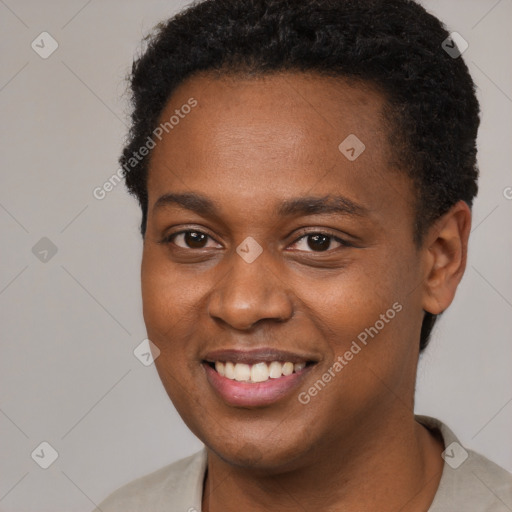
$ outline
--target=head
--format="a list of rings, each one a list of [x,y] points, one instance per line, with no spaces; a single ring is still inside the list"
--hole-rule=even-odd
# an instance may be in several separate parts
[[[462,58],[452,59],[440,46],[449,34],[439,21],[410,0],[316,0],[297,2],[282,0],[213,0],[198,3],[157,28],[143,54],[134,64],[131,79],[134,106],[130,136],[120,160],[128,187],[141,203],[144,244],[142,275],[144,315],[149,337],[162,351],[156,365],[167,391],[187,424],[198,436],[232,462],[248,461],[255,448],[267,465],[289,464],[299,444],[310,450],[336,435],[349,435],[349,423],[383,410],[399,396],[412,397],[418,353],[426,347],[435,319],[450,303],[464,270],[472,200],[477,193],[476,138],[479,121],[474,86]],[[271,347],[308,361],[302,380],[306,388],[328,372],[332,377],[319,398],[304,404],[285,395],[276,402],[251,408],[227,403],[210,387],[207,374],[212,352],[234,348]],[[262,433],[275,441],[271,457],[261,445]],[[347,351],[354,355],[340,371],[332,366]],[[285,443],[277,427],[286,417],[289,424]],[[343,407],[339,419],[333,411],[341,399]],[[246,251],[256,258],[242,258]]]

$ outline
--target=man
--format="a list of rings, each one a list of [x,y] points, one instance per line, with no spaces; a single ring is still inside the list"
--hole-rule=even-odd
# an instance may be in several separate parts
[[[476,146],[479,109],[473,83],[463,60],[442,46],[456,47],[441,22],[410,0],[316,0],[296,2],[285,0],[212,0],[200,2],[160,26],[132,70],[133,110],[131,137],[121,158],[127,184],[141,204],[143,240],[142,286],[144,317],[162,383],[187,426],[206,445],[203,451],[125,486],[98,506],[105,511],[349,510],[354,511],[499,511],[512,507],[511,475],[478,454],[464,450],[451,431],[437,419],[414,416],[414,388],[419,352],[426,347],[435,319],[450,305],[465,269],[473,199],[477,191]]]

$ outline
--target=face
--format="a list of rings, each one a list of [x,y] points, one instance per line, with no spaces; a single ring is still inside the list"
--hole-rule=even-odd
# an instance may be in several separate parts
[[[281,470],[309,463],[326,455],[334,444],[352,450],[363,427],[368,431],[401,408],[411,407],[422,316],[422,255],[413,242],[413,191],[408,178],[389,166],[390,156],[382,115],[383,99],[375,90],[336,79],[290,72],[257,78],[194,76],[175,91],[160,119],[164,122],[174,118],[152,152],[148,180],[148,220],[143,252],[142,281],[144,316],[149,338],[161,351],[155,363],[166,391],[189,428],[221,459],[239,466]]]

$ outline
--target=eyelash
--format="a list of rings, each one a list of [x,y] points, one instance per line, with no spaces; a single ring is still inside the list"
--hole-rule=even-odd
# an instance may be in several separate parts
[[[339,243],[343,247],[353,247],[352,244],[328,231],[311,231],[309,232],[302,232],[300,236],[296,238],[292,245],[303,239],[309,236],[317,235],[321,235],[326,236]],[[195,233],[202,234],[206,235],[209,239],[214,240],[213,237],[202,231],[194,229],[187,229],[167,235],[160,243],[164,244],[168,244],[173,243],[173,239],[179,235],[189,233]],[[328,253],[340,248],[339,247],[335,249],[329,249],[325,251],[300,251],[302,252],[321,253]],[[194,248],[185,248],[178,246],[176,246],[180,249],[193,251],[194,250],[200,250],[205,248],[194,249]]]

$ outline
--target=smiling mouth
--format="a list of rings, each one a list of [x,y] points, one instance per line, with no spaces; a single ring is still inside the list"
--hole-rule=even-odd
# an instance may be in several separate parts
[[[218,395],[230,406],[248,408],[269,406],[289,396],[304,380],[314,365],[318,364],[321,359],[313,354],[297,353],[265,347],[249,350],[226,349],[213,351],[203,355],[201,359],[207,380]]]
[[[302,361],[293,363],[289,361],[275,361],[267,362],[263,361],[252,364],[240,363],[236,363],[229,361],[205,361],[205,363],[217,372],[221,376],[234,381],[252,383],[260,383],[268,381],[272,379],[279,379],[296,373],[300,373],[308,366],[315,363],[311,361]]]

